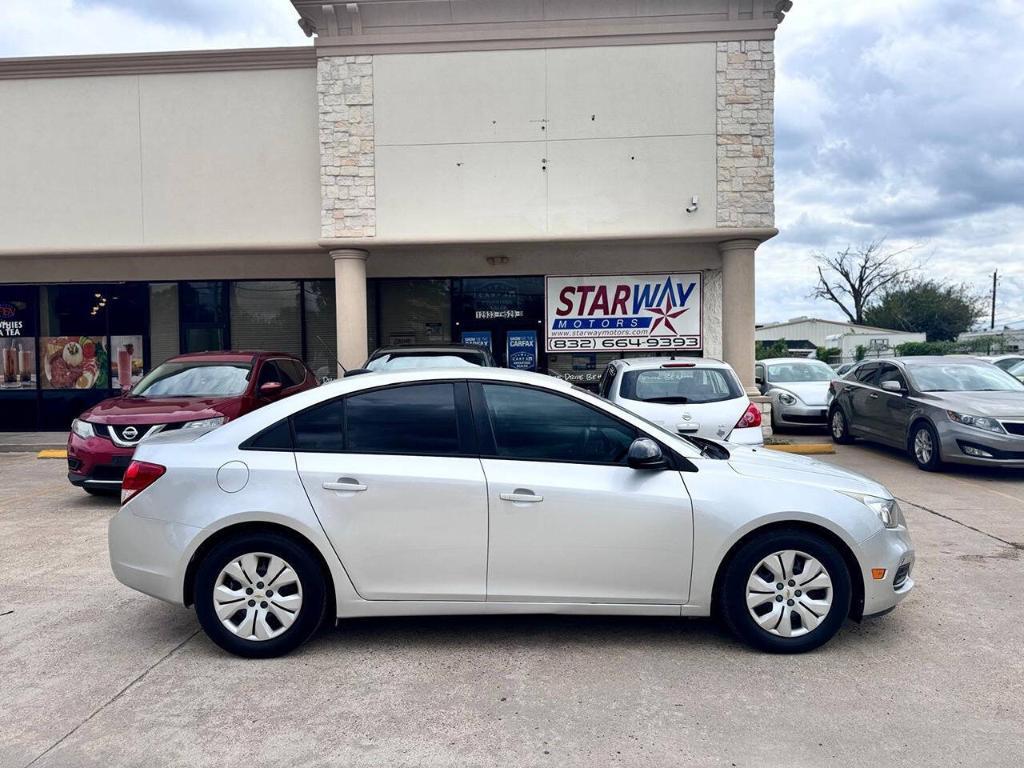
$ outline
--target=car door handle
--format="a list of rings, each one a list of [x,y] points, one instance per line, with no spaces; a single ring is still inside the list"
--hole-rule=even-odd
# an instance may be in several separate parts
[[[499,496],[502,500],[518,503],[537,503],[543,501],[543,496],[537,495],[526,489],[517,489],[512,493],[500,493]]]
[[[878,399],[879,395],[875,393],[871,393],[870,395],[869,393],[869,399]]]
[[[355,479],[349,478],[339,478],[338,482],[333,482],[327,481],[323,482],[322,487],[327,490],[336,491],[348,492],[367,491],[367,485],[359,483]]]

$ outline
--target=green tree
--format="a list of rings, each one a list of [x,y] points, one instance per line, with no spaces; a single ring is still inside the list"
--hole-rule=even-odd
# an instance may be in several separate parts
[[[841,349],[837,347],[816,347],[816,358],[821,361],[829,364],[833,358],[837,358],[841,356]]]
[[[755,342],[755,359],[758,360],[774,358],[780,358],[789,356],[787,343],[783,338],[770,343],[759,341]]]
[[[980,298],[972,293],[966,285],[947,284],[934,280],[916,280],[888,291],[882,297],[880,301],[865,312],[865,320],[868,324],[891,329],[915,332],[924,332],[928,342],[954,340],[958,334],[969,329],[985,313]]]

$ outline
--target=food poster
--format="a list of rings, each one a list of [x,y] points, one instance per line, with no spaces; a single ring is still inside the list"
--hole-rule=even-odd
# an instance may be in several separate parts
[[[39,350],[42,366],[41,389],[95,389],[108,387],[109,356],[104,339],[86,336],[40,337]]]
[[[118,389],[138,383],[144,375],[143,364],[143,337],[139,335],[116,335],[111,337],[111,375],[113,388]]]

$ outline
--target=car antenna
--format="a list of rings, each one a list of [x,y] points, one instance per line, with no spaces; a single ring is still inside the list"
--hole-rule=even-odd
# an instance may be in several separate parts
[[[343,375],[347,375],[348,371],[342,364],[335,354],[331,352],[329,347],[319,334],[314,334],[315,337],[320,343],[329,357],[335,359],[336,362]]]

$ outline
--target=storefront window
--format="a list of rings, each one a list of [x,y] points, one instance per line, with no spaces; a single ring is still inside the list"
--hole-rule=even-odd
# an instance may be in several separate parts
[[[179,354],[180,344],[178,283],[151,283],[149,287],[150,369],[154,369],[166,360]]]
[[[243,350],[267,350],[302,354],[302,344],[299,285],[299,281],[238,281],[230,284],[230,327],[232,348]]]
[[[43,308],[38,349],[42,373],[40,385],[43,390],[105,390],[109,388],[109,356],[107,335],[110,293],[106,285],[82,285],[44,286],[41,290]]]
[[[543,278],[538,276],[506,276],[481,278],[463,278],[453,281],[453,318],[455,330],[454,342],[480,345],[489,347],[500,365],[525,370],[542,370],[543,320]]]
[[[321,382],[337,378],[337,361],[336,357],[337,341],[335,283],[329,280],[304,282],[303,307],[306,332],[306,347],[305,360]]]
[[[220,281],[191,281],[179,283],[179,301],[183,352],[217,351],[229,348],[227,283]]]
[[[17,286],[0,287],[0,386],[4,390],[34,390],[37,386],[35,359],[36,349],[36,305],[37,289]]]
[[[451,342],[451,281],[443,279],[378,280],[378,312],[379,322],[377,346],[387,346],[413,344],[443,344]]]

